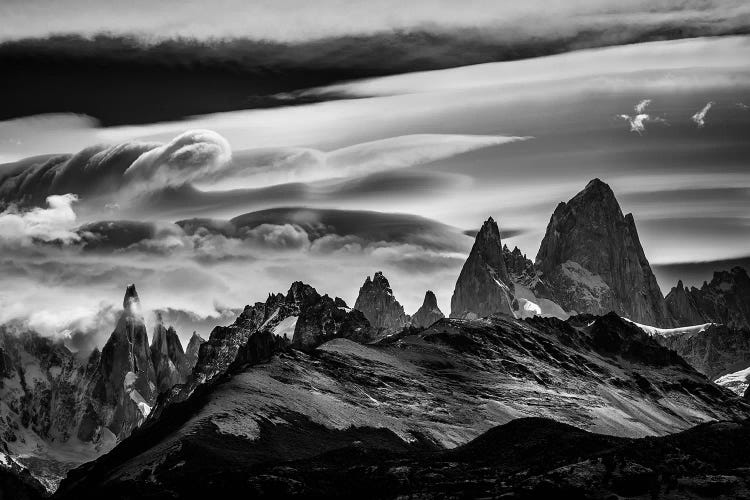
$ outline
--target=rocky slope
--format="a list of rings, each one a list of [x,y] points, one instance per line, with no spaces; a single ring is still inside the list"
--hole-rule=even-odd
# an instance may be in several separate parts
[[[379,331],[378,336],[396,333],[409,323],[409,319],[405,313],[403,307],[396,299],[386,277],[380,272],[376,272],[372,279],[368,276],[360,289],[355,303],[354,309],[362,312],[373,328]]]
[[[599,179],[595,179],[567,203],[560,203],[552,215],[535,262],[538,271],[551,290],[552,298],[566,310],[581,313],[604,314],[612,310],[641,324],[668,327],[674,324],[639,240],[632,214],[624,215],[610,187]]]
[[[96,355],[92,356],[93,363],[82,362],[61,343],[39,335],[26,329],[5,325],[0,328],[0,453],[7,457],[8,465],[26,468],[46,489],[53,490],[67,469],[93,458],[114,445],[114,441],[78,442],[76,435],[80,419],[78,412],[84,400],[84,393],[91,376],[96,367]]]
[[[713,419],[728,420],[747,418],[749,407],[739,398],[715,386],[676,355],[632,324],[612,314],[602,317],[576,317],[564,322],[553,318],[515,319],[506,315],[477,320],[442,319],[420,333],[404,331],[376,345],[362,345],[331,331],[333,338],[313,349],[290,349],[279,329],[283,319],[273,327],[255,327],[237,351],[237,358],[219,374],[180,397],[163,397],[146,423],[109,454],[70,473],[58,492],[59,498],[88,498],[115,494],[133,499],[158,490],[162,496],[179,496],[187,492],[210,491],[214,494],[229,494],[239,482],[248,488],[263,484],[262,494],[306,491],[298,480],[270,482],[270,477],[295,473],[286,466],[258,477],[255,472],[289,461],[322,460],[332,452],[351,461],[362,454],[439,450],[463,445],[492,427],[526,415],[547,417],[592,431],[622,436],[663,435]]]
[[[750,331],[732,329],[720,324],[709,324],[702,331],[691,333],[673,335],[666,337],[660,336],[656,337],[661,344],[675,351],[694,367],[712,380],[750,366]]]
[[[417,311],[411,318],[411,325],[417,328],[425,328],[437,321],[444,318],[444,315],[438,306],[436,297],[432,291],[428,290],[425,295],[423,303]]]
[[[700,289],[693,287],[689,289],[684,287],[681,281],[670,292],[666,298],[666,303],[672,315],[680,325],[686,325],[710,322],[726,324],[729,328],[750,330],[750,278],[744,268],[735,267],[728,271],[715,272],[711,282],[704,282]]]
[[[476,237],[469,255],[459,275],[451,300],[451,318],[476,318],[485,317],[495,313],[501,313],[513,315],[513,283],[508,272],[503,254],[503,247],[497,223],[490,217],[482,226]]]

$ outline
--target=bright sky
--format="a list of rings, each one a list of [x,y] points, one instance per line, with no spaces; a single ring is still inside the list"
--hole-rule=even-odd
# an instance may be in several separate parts
[[[50,152],[75,152],[92,144],[155,141],[169,145],[141,156],[116,190],[102,187],[85,194],[86,176],[78,180],[80,200],[72,204],[73,220],[63,205],[53,213],[36,213],[32,229],[27,220],[0,220],[0,234],[16,242],[14,260],[0,263],[8,284],[0,292],[0,319],[28,314],[30,303],[41,324],[56,325],[120,300],[126,282],[135,281],[146,308],[173,306],[205,314],[217,304],[235,307],[264,298],[269,291],[285,291],[294,279],[306,280],[323,292],[341,296],[351,304],[365,276],[382,269],[409,314],[418,308],[427,289],[433,289],[444,312],[471,239],[459,231],[476,228],[490,215],[514,235],[506,240],[534,257],[555,204],[570,198],[595,176],[611,184],[625,212],[634,214],[646,254],[654,264],[746,257],[750,238],[750,175],[748,171],[750,104],[750,40],[746,36],[624,46],[521,61],[389,77],[337,86],[335,90],[359,97],[293,107],[224,113],[176,122],[101,129],[87,117],[68,115],[26,118],[0,123],[0,154],[7,161]],[[185,249],[186,239],[167,230],[149,242],[149,249],[126,249],[107,256],[28,248],[27,234],[44,234],[47,215],[70,225],[104,219],[154,220],[163,225],[187,217],[227,217],[283,205],[416,214],[456,228],[454,235],[435,237],[444,244],[428,248],[412,241],[380,242],[338,239],[313,246],[304,234],[283,228],[261,235],[263,246],[250,248],[243,241],[213,239],[199,251],[227,258],[207,264]],[[163,193],[187,181],[211,194],[197,197]],[[713,101],[700,126],[693,116]],[[134,198],[144,192],[160,193],[150,198]],[[185,130],[210,129],[179,137]],[[660,283],[666,293],[672,283]]]

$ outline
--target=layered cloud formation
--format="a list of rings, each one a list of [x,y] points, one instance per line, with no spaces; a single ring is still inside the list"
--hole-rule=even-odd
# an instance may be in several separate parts
[[[401,136],[351,146],[328,152],[307,148],[279,148],[239,151],[233,160],[231,148],[222,135],[206,130],[184,132],[166,144],[131,142],[110,146],[89,147],[74,155],[44,156],[7,165],[0,172],[0,203],[17,203],[33,205],[50,196],[75,190],[85,203],[98,203],[99,207],[123,207],[140,203],[139,199],[169,189],[193,186],[205,191],[235,190],[239,188],[254,189],[293,183],[312,183],[325,180],[351,179],[428,163],[470,151],[528,139],[520,137],[435,134]]]
[[[500,221],[505,241],[533,257],[556,204],[573,196],[593,177],[603,178],[613,187],[625,211],[634,213],[643,246],[665,290],[672,286],[674,273],[658,274],[674,264],[744,258],[747,254],[749,183],[745,159],[750,153],[747,130],[750,113],[734,103],[749,102],[750,78],[746,62],[750,49],[746,36],[656,43],[579,52],[513,63],[499,63],[366,80],[310,90],[320,100],[335,92],[337,99],[313,104],[193,117],[180,121],[128,127],[101,127],[85,117],[30,118],[0,125],[5,158],[39,155],[0,166],[0,212],[15,236],[0,257],[0,320],[20,319],[83,346],[97,344],[101,338],[71,333],[95,331],[109,306],[118,309],[125,283],[136,282],[146,308],[182,311],[183,330],[194,325],[205,338],[213,318],[277,291],[300,279],[352,303],[364,277],[382,269],[407,312],[415,311],[429,288],[445,311],[473,232],[489,215]],[[699,129],[691,118],[709,99],[716,102]],[[667,119],[670,126],[656,126],[638,115]],[[629,132],[631,121],[647,129],[643,135]],[[56,225],[38,223],[42,221],[58,217]],[[616,117],[628,109],[629,121]],[[178,331],[186,341],[192,331]]]

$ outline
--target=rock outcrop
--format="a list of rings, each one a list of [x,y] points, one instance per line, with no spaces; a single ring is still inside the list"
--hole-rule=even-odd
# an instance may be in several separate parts
[[[485,317],[495,313],[501,313],[513,315],[513,283],[509,275],[503,255],[503,247],[498,226],[491,216],[483,225],[477,235],[470,253],[459,275],[451,301],[451,317],[462,318],[472,318]]]
[[[185,355],[187,364],[190,371],[194,368],[198,360],[200,347],[200,346],[207,341],[204,339],[194,331],[188,343],[187,347],[185,351]]]
[[[411,325],[418,328],[426,328],[433,324],[434,322],[444,318],[444,315],[438,306],[436,297],[432,291],[428,290],[425,295],[423,303],[411,319]]]
[[[534,267],[534,263],[529,259],[526,256],[516,245],[511,252],[507,245],[503,245],[503,257],[508,274],[512,281],[516,283],[521,283],[533,286],[538,280],[537,273]]]
[[[567,203],[560,203],[551,217],[535,263],[541,277],[549,287],[555,301],[569,311],[600,315],[613,311],[641,324],[668,327],[674,324],[640,242],[632,214],[624,215],[610,187],[599,179],[595,179]]]
[[[163,325],[161,314],[157,313],[157,323],[154,329],[150,351],[152,363],[154,368],[157,391],[158,393],[165,392],[175,385],[185,382],[190,373],[190,368],[184,351],[176,331],[171,327],[167,328]]]
[[[693,287],[686,289],[680,281],[670,292],[666,298],[666,303],[672,315],[681,326],[710,322],[726,324],[729,328],[750,330],[750,278],[744,268],[735,267],[728,271],[715,272],[711,282],[705,282],[700,289]]]
[[[266,301],[247,306],[232,325],[215,327],[208,340],[200,347],[190,386],[185,392],[189,393],[196,385],[207,382],[226,372],[230,365],[240,363],[246,359],[255,359],[251,353],[242,353],[247,347],[249,338],[256,332],[268,332],[272,334],[269,341],[278,342],[278,346],[293,346],[302,350],[311,349],[332,338],[343,337],[365,340],[370,336],[370,324],[360,311],[349,309],[343,300],[337,297],[333,299],[326,295],[321,296],[314,288],[301,282],[294,282],[286,294],[269,294]]]
[[[380,271],[375,273],[372,279],[368,276],[360,289],[354,306],[355,310],[361,311],[374,329],[378,330],[381,336],[397,332],[408,324],[409,319],[405,313],[403,307],[396,299],[386,277]]]

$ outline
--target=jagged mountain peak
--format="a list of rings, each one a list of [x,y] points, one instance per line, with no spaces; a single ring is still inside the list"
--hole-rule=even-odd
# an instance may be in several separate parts
[[[136,290],[135,284],[127,284],[123,302],[123,308],[126,313],[136,314],[140,314],[140,300],[138,294]]]
[[[319,293],[311,286],[300,281],[293,282],[286,296],[286,302],[293,302],[299,304],[304,304],[317,301],[320,297]]]
[[[640,242],[632,214],[624,216],[611,188],[599,179],[594,179],[568,202],[560,204],[552,215],[536,259],[536,267],[550,287],[554,300],[567,310],[582,313],[603,314],[614,311],[642,324],[668,327],[674,324]]]
[[[408,319],[401,304],[396,299],[390,286],[389,282],[382,272],[378,271],[374,274],[372,279],[368,276],[360,289],[354,307],[357,311],[361,311],[372,326],[386,334],[401,330],[407,324]]]
[[[499,227],[496,221],[490,216],[482,225],[475,239],[475,244],[478,242],[483,243],[491,242],[493,245],[496,241],[499,245],[501,238]]]
[[[431,290],[427,290],[424,297],[423,306],[433,308],[437,307],[437,300],[435,295],[433,291]]]
[[[508,272],[505,261],[499,227],[492,217],[486,220],[477,234],[474,243],[457,281],[451,301],[451,317],[483,317],[498,312],[512,315],[513,284]]]
[[[587,183],[583,190],[578,193],[578,196],[587,196],[594,195],[601,196],[614,199],[615,195],[613,191],[609,185],[598,178],[594,178]]]
[[[368,275],[365,284],[370,284],[373,288],[382,290],[387,293],[392,294],[392,290],[390,284],[388,280],[385,276],[382,271],[378,271],[374,273],[372,280]]]
[[[418,328],[423,328],[432,325],[434,322],[444,318],[444,315],[438,306],[436,296],[431,290],[427,290],[422,305],[412,317],[411,324]]]
[[[715,271],[710,282],[704,282],[700,289],[695,287],[685,288],[680,281],[668,294],[665,301],[670,312],[680,326],[687,326],[709,322],[725,324],[731,328],[742,329],[750,329],[750,278],[744,268],[737,266],[729,270]]]

